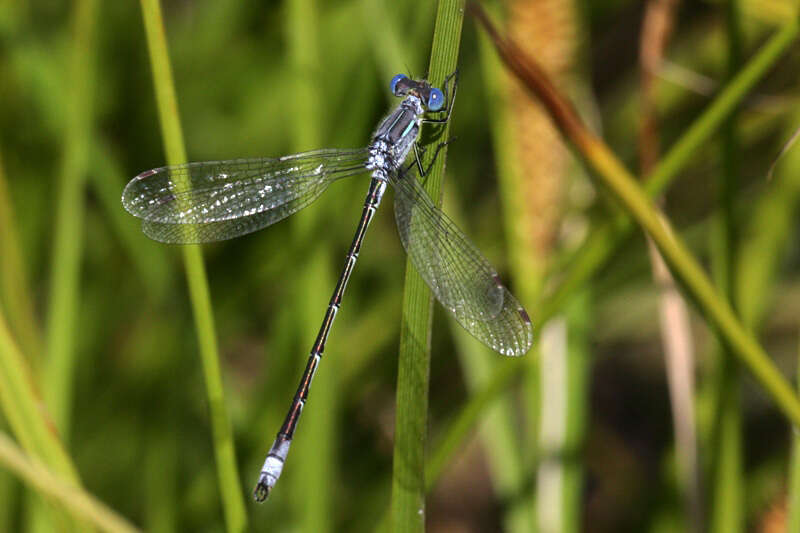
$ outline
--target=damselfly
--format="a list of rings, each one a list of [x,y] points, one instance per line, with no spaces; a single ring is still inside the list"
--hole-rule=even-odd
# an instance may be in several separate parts
[[[143,233],[155,240],[167,243],[203,243],[224,240],[250,233],[277,222],[310,204],[334,181],[370,171],[371,179],[363,210],[341,274],[331,298],[291,407],[265,460],[254,494],[257,501],[264,501],[279,478],[312,381],[368,227],[389,183],[393,186],[396,220],[400,239],[414,265],[437,299],[471,335],[503,355],[520,356],[532,345],[532,327],[526,311],[501,282],[495,270],[451,220],[436,207],[418,181],[418,174],[424,174],[416,143],[422,123],[447,123],[452,111],[458,79],[453,72],[439,90],[423,80],[412,80],[400,73],[391,80],[390,90],[403,101],[380,123],[368,147],[354,150],[328,149],[297,154],[274,159],[267,158],[193,163],[158,168],[138,174],[125,188],[121,202],[130,213],[142,219]],[[403,163],[414,148],[416,163],[404,168]],[[451,98],[446,93],[452,79]]]

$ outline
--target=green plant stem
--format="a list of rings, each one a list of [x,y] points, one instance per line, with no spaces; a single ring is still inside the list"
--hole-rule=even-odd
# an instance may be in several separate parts
[[[44,398],[55,424],[63,439],[68,440],[73,394],[73,378],[75,362],[75,332],[79,330],[76,319],[79,315],[79,283],[82,246],[84,203],[84,181],[87,170],[90,134],[92,118],[94,44],[97,0],[83,0],[76,4],[73,34],[74,38],[69,70],[66,129],[54,233],[50,296],[47,317],[47,358],[43,376]]]
[[[230,420],[226,410],[216,336],[208,286],[201,248],[195,245],[182,247],[184,262],[206,386],[220,492],[228,531],[244,531],[247,522],[242,492],[239,480]],[[142,9],[162,133],[168,164],[173,165],[185,163],[186,157],[160,6],[158,0],[141,0]]]
[[[709,531],[737,533],[745,528],[743,469],[743,443],[740,392],[741,373],[739,364],[732,356],[730,348],[724,339],[718,338],[715,390],[716,417],[712,440],[713,458],[712,478],[713,487]],[[738,169],[740,161],[737,128],[737,113],[733,112],[726,121],[722,133],[724,170],[717,179],[719,214],[715,217],[712,235],[712,246],[711,267],[717,287],[733,308],[739,308],[735,299],[735,269],[738,246],[738,234],[735,220],[734,205],[735,196],[739,186]],[[730,0],[727,4],[728,68],[729,76],[733,76],[741,66],[742,40],[738,0]]]
[[[38,371],[41,365],[42,349],[35,316],[33,296],[30,292],[16,228],[16,220],[1,157],[0,158],[0,309],[6,308],[10,326],[21,345],[24,352],[28,354],[30,364]],[[11,530],[13,508],[16,504],[17,487],[10,475],[4,473],[0,478],[0,530]],[[5,430],[5,421],[0,419],[0,430]]]
[[[103,531],[119,533],[131,533],[139,531],[125,519],[70,481],[57,475],[35,458],[25,454],[5,433],[0,432],[0,464],[17,476],[34,490],[57,501],[69,512],[77,518],[88,521]]]
[[[37,319],[34,312],[35,305],[28,281],[16,228],[16,220],[7,184],[2,158],[0,156],[0,295],[4,299],[10,327],[19,341],[21,348],[29,357],[34,368],[38,369],[41,363],[42,348]]]
[[[78,473],[53,429],[53,424],[43,406],[39,393],[35,390],[33,375],[25,359],[12,337],[4,316],[0,308],[0,407],[10,428],[25,450],[32,456],[38,457],[52,469],[75,486],[79,485]],[[52,514],[52,510],[37,498],[31,498],[28,504],[34,530],[52,529],[56,523],[62,523],[66,518]]]
[[[12,337],[4,316],[0,312],[0,404],[9,425],[22,446],[31,454],[40,457],[53,470],[76,484],[78,480],[77,472],[58,437],[52,430],[52,421],[41,407],[41,400],[38,393],[35,389],[33,377],[25,359]]]
[[[67,74],[64,84],[66,88],[64,137],[54,224],[49,293],[44,342],[46,356],[42,366],[41,381],[44,402],[52,418],[52,423],[63,441],[68,442],[70,433],[76,354],[76,332],[81,329],[78,324],[81,255],[83,251],[84,183],[88,167],[88,157],[93,117],[94,75],[96,24],[98,2],[94,0],[83,0],[74,4],[71,38]],[[30,530],[36,532],[53,529],[51,511],[45,508],[37,497],[29,501]]]
[[[796,425],[791,428],[792,434],[791,462],[789,475],[788,498],[788,517],[786,527],[787,533],[800,533],[800,431]],[[800,389],[800,345],[798,345],[798,356],[797,375],[796,377],[798,389]]]
[[[429,289],[407,259],[398,363],[397,401],[392,494],[392,523],[395,532],[425,531],[425,479],[424,470],[427,430],[428,386],[430,362],[430,340],[432,301]],[[439,87],[447,75],[456,68],[463,20],[464,0],[440,0],[438,6],[429,69],[429,80]],[[440,206],[447,146],[441,151],[425,183],[426,192]],[[438,140],[447,139],[450,123],[436,130]],[[423,132],[429,145],[434,144],[429,133]],[[427,153],[432,154],[435,150],[431,148]]]
[[[8,472],[3,472],[0,476],[0,531],[12,531],[15,521],[15,510],[19,503],[21,491],[19,489],[17,480]],[[4,431],[6,427],[5,423],[0,422],[0,431]]]
[[[562,525],[561,531],[565,533],[576,533],[584,530],[582,516],[585,471],[584,450],[587,441],[590,398],[590,379],[592,363],[591,337],[590,333],[592,313],[592,307],[590,290],[586,290],[574,295],[566,312],[567,328],[567,374],[566,378],[567,400],[566,426],[562,451],[563,470]]]
[[[157,431],[163,426],[156,426],[148,432],[146,439],[146,449],[141,474],[142,481],[141,486],[144,512],[143,528],[150,533],[168,533],[176,531],[178,522],[177,516],[180,508],[180,484],[181,476],[179,472],[180,456],[181,451],[176,434],[164,431]]]
[[[336,393],[338,377],[332,366],[323,363],[323,367],[315,376],[309,400],[314,407],[306,410],[293,449],[291,484],[295,514],[298,518],[298,530],[313,533],[323,533],[331,531],[337,480],[335,446],[338,440],[336,433],[337,408]],[[318,38],[320,31],[318,17],[319,3],[314,0],[291,0],[286,3],[286,25],[287,55],[293,79],[291,105],[293,121],[288,130],[292,139],[292,149],[299,152],[321,146],[324,115],[320,53]],[[295,293],[298,297],[293,307],[296,342],[306,351],[318,333],[319,323],[309,318],[320,316],[320,295],[327,295],[335,283],[331,266],[329,240],[315,244],[294,273]],[[296,214],[291,221],[293,239],[300,243],[312,242],[315,232],[322,231],[322,213],[319,209]],[[324,358],[339,359],[336,346],[328,344]],[[305,358],[297,358],[296,362],[305,366]],[[307,487],[316,487],[312,492]]]

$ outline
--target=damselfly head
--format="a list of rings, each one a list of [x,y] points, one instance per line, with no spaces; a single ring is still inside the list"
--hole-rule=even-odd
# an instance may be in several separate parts
[[[403,74],[398,74],[392,78],[390,85],[390,89],[394,95],[400,97],[410,94],[418,97],[429,111],[437,111],[441,110],[445,103],[445,97],[443,91],[430,85],[426,80],[412,80]]]

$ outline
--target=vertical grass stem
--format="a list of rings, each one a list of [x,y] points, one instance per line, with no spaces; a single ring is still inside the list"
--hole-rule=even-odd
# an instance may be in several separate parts
[[[396,532],[425,531],[425,479],[424,470],[427,435],[428,386],[430,362],[430,340],[432,301],[430,292],[408,259],[406,265],[406,272],[399,351],[392,495],[392,523]],[[429,70],[429,82],[440,87],[447,75],[456,69],[464,11],[464,0],[440,0],[438,4]],[[447,147],[445,145],[426,179],[425,188],[432,199],[440,206]],[[447,139],[450,122],[440,128],[430,128],[423,134],[428,145]],[[436,148],[430,148],[427,153],[432,154]],[[431,138],[431,132],[436,134],[435,140]]]
[[[225,404],[216,335],[205,268],[200,247],[195,245],[182,247],[184,262],[206,386],[220,492],[228,531],[234,532],[243,531],[247,525],[242,489],[240,484],[230,421]],[[161,10],[158,0],[141,0],[142,9],[161,128],[168,164],[173,165],[185,163],[186,157]]]

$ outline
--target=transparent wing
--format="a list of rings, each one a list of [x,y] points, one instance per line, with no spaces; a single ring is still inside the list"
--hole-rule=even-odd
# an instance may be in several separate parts
[[[352,150],[321,150],[277,158],[264,158],[192,163],[149,170],[135,177],[123,190],[122,201],[124,208],[142,221],[143,232],[149,237],[160,242],[185,244],[225,240],[256,231],[285,218],[313,202],[333,181],[365,171],[365,164],[368,154],[366,149]]]
[[[395,214],[400,238],[412,262],[437,299],[469,333],[488,346],[504,355],[518,356],[527,352],[533,341],[532,325],[525,310],[502,283],[496,271],[454,223],[434,205],[416,178],[416,171],[407,172],[399,171],[390,179],[395,189]]]

